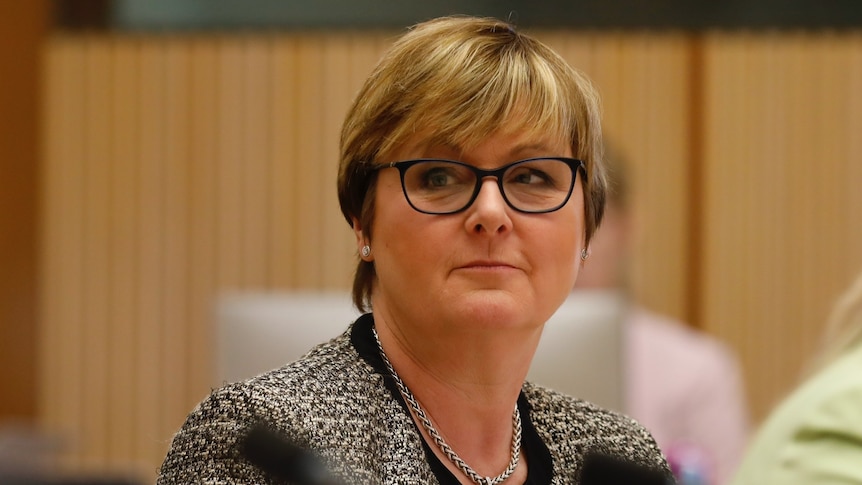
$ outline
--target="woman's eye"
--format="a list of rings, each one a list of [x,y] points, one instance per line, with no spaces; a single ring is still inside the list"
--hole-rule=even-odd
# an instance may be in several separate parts
[[[451,176],[446,170],[439,168],[435,169],[432,169],[427,172],[424,177],[425,183],[426,186],[435,187],[443,187],[449,184],[451,180]]]
[[[516,183],[531,185],[549,182],[549,175],[542,171],[533,169],[525,170],[527,169],[516,172],[512,178],[512,181]]]
[[[446,167],[433,167],[424,171],[420,179],[422,187],[430,188],[430,189],[450,186],[456,181],[456,177],[452,170]]]

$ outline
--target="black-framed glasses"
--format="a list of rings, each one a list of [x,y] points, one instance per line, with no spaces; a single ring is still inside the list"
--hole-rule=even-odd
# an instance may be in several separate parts
[[[442,159],[418,159],[394,162],[375,166],[375,169],[395,168],[399,170],[403,192],[410,206],[420,213],[443,215],[464,211],[474,202],[480,191],[484,178],[494,177],[505,202],[514,210],[526,213],[544,213],[556,211],[566,204],[571,195],[578,171],[585,171],[584,163],[578,159],[562,157],[540,157],[516,161],[493,170],[484,170],[462,162]]]

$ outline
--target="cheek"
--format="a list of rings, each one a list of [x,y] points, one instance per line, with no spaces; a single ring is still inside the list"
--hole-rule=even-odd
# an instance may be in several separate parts
[[[401,190],[400,182],[396,178],[395,183],[385,183],[380,185],[375,198],[376,208],[373,242],[378,266],[392,264],[397,268],[403,268],[408,271],[426,265],[427,261],[436,259],[433,254],[444,242],[439,240],[440,234],[428,216],[418,213],[409,206]]]
[[[393,178],[390,173],[380,174],[374,196],[375,211],[374,222],[374,244],[380,246],[390,239],[389,235],[400,230],[399,227],[406,221],[404,208],[410,209],[403,195],[396,171]]]

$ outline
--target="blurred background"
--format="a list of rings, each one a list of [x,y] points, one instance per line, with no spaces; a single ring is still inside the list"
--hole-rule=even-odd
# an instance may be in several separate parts
[[[676,317],[726,342],[741,357],[755,425],[797,381],[834,299],[862,267],[862,6],[859,2],[748,1],[454,1],[444,2],[205,0],[32,0],[4,3],[0,25],[0,432],[36,431],[59,440],[63,466],[82,471],[117,471],[152,481],[174,431],[210,388],[213,363],[213,308],[220,294],[241,291],[349,289],[355,253],[352,233],[338,211],[335,184],[340,124],[352,97],[384,49],[407,25],[436,16],[460,12],[509,18],[550,45],[594,81],[603,98],[605,131],[630,159],[632,202],[639,233],[631,274],[635,297],[645,306]]]

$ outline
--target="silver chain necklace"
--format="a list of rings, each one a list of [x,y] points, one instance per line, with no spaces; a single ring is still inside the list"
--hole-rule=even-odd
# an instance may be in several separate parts
[[[425,429],[445,456],[469,478],[478,485],[496,485],[501,483],[513,474],[519,463],[522,431],[519,409],[515,406],[513,414],[513,425],[514,429],[511,449],[512,453],[508,466],[501,474],[495,477],[483,477],[476,472],[460,458],[456,452],[448,445],[433,425],[422,407],[395,371],[384,351],[378,337],[376,329],[372,328],[373,334],[383,361],[396,384],[402,396],[408,403],[419,419]]]

